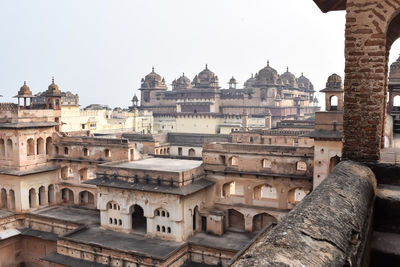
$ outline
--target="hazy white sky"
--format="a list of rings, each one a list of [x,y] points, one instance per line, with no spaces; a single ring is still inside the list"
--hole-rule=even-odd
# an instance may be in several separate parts
[[[241,85],[249,76],[264,67],[267,61],[281,74],[288,67],[297,77],[303,72],[314,84],[316,91],[324,88],[327,77],[335,72],[343,77],[344,61],[344,34],[345,12],[323,14],[311,0],[140,0],[57,0],[0,1],[0,94],[6,96],[1,101],[10,101],[26,79],[33,93],[46,90],[53,76],[62,91],[68,90],[80,95],[81,106],[95,103],[126,107],[130,105],[130,99],[140,86],[140,80],[155,67],[156,72],[165,77],[168,84],[183,73],[191,79],[207,65],[219,76],[221,86],[225,87],[232,74]],[[390,60],[396,58],[400,50],[400,45],[396,43]]]

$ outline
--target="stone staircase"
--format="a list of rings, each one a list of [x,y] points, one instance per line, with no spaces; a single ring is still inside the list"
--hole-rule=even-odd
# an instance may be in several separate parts
[[[391,115],[393,119],[393,132],[396,133],[400,133],[400,107],[393,107],[393,109],[391,113]]]
[[[381,164],[381,167],[372,168],[376,175],[378,185],[374,207],[373,228],[371,243],[371,267],[385,266],[389,267],[394,266],[400,266],[400,178],[400,165],[395,165]]]

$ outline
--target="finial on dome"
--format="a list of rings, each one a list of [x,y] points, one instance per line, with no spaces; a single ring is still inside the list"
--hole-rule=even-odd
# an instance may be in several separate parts
[[[55,82],[54,79],[54,75],[52,78],[52,84],[56,83]]]
[[[289,72],[289,67],[287,66],[286,72]]]
[[[26,81],[24,81],[24,85],[26,86]]]
[[[154,65],[152,68],[152,72],[154,72]]]
[[[302,71],[301,76],[304,76]]]
[[[269,67],[269,60],[267,60],[267,67]]]
[[[251,75],[251,78],[253,78],[253,72]]]
[[[208,67],[208,64],[206,64],[205,68],[207,71]]]
[[[183,76],[185,76],[185,73],[183,71]]]

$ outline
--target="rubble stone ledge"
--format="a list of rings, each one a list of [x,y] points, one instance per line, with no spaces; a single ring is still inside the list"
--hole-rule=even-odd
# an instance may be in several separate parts
[[[364,252],[366,248],[366,244],[370,230],[374,197],[375,197],[376,181],[374,173],[367,167],[359,163],[349,161],[345,161],[338,164],[331,173],[312,193],[307,196],[272,230],[262,235],[245,251],[230,265],[235,267],[244,266],[361,266],[365,264]]]

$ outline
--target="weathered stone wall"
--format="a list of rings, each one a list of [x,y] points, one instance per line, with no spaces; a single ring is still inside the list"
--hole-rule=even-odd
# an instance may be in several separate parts
[[[363,165],[350,161],[340,163],[326,179],[309,195],[292,210],[273,230],[263,235],[236,261],[231,265],[236,267],[241,266],[361,266],[366,240],[371,221],[372,209],[376,185],[375,176],[371,170]]]

